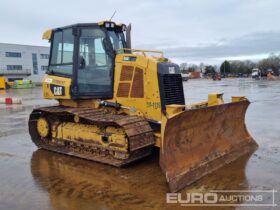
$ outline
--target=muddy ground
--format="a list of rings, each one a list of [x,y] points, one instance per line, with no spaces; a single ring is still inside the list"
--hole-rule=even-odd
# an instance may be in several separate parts
[[[24,100],[22,105],[0,105],[0,210],[21,210],[54,209],[58,210],[75,209],[142,209],[263,209],[273,209],[271,207],[183,207],[178,204],[166,204],[167,184],[158,164],[158,153],[128,167],[120,169],[100,164],[37,149],[30,140],[27,128],[27,122],[29,114],[34,107],[45,105],[55,104],[55,101],[46,100],[42,99],[41,88],[22,90],[9,90],[0,92],[0,97],[10,96],[15,97],[20,97]],[[253,155],[244,157],[224,167],[186,188],[180,193],[195,192],[208,192],[212,190],[278,190],[275,196],[275,202],[279,204],[274,209],[279,209],[280,171],[280,81],[274,81],[243,79],[228,79],[223,81],[200,80],[191,80],[184,83],[186,102],[191,103],[206,100],[208,92],[225,92],[225,100],[229,100],[231,95],[246,95],[252,103],[249,107],[246,117],[247,128],[259,145],[258,149]],[[270,203],[272,195],[267,193],[264,202]]]

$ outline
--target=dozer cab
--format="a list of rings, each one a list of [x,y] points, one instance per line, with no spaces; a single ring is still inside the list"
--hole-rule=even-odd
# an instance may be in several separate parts
[[[183,89],[182,79],[178,65],[174,64],[159,51],[136,50],[131,48],[130,27],[110,21],[104,21],[99,23],[85,24],[77,24],[49,30],[43,34],[43,38],[49,40],[51,44],[51,49],[48,70],[43,80],[43,95],[45,99],[58,99],[59,105],[34,109],[30,116],[29,123],[29,131],[33,142],[40,148],[120,167],[140,159],[151,154],[153,147],[160,147],[160,164],[172,192],[177,191],[230,162],[249,152],[255,150],[257,145],[247,131],[244,120],[249,101],[244,97],[235,96],[230,103],[224,103],[222,94],[212,93],[208,95],[208,101],[186,105]]]

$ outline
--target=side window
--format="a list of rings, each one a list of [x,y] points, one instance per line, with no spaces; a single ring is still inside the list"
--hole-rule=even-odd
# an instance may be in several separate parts
[[[105,38],[105,34],[101,34],[104,33],[98,29],[99,30],[93,29],[84,29],[82,35],[80,39],[80,59],[82,59],[82,63],[85,64],[80,66],[84,68],[87,66],[104,66],[108,65],[108,59],[107,54],[103,46],[103,39]]]
[[[52,51],[51,64],[55,65],[56,64],[61,64],[62,45],[62,32],[55,32],[53,39],[52,47]]]
[[[62,54],[63,56],[62,63],[72,63],[73,57],[74,46],[74,42],[72,33],[72,29],[68,29],[63,32],[63,50]]]
[[[111,41],[112,45],[114,49],[114,50],[118,50],[119,49],[124,48],[123,42],[125,38],[124,37],[123,33],[122,32],[108,31],[109,37]]]
[[[50,69],[51,70],[55,73],[66,74],[71,75],[72,73],[73,54],[74,48],[74,39],[72,34],[72,30],[71,28],[69,29],[65,29],[62,31],[55,32],[53,39],[51,56]]]
[[[95,44],[94,42],[95,49],[96,61],[96,65],[99,66],[106,66],[107,64],[107,56],[103,47],[102,40],[101,38],[97,38],[96,40],[95,38]]]
[[[91,46],[91,42],[90,39],[83,37],[81,37],[80,40],[80,59],[83,61],[79,61],[83,63],[84,64],[80,65],[80,68],[85,68],[85,66],[93,65],[94,63],[93,64],[94,53],[91,51],[89,51],[89,47]]]

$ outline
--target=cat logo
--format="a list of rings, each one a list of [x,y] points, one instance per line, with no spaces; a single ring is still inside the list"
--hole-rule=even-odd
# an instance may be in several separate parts
[[[63,86],[59,86],[51,84],[50,86],[51,92],[54,94],[52,95],[59,96],[64,96],[65,94],[65,88]]]
[[[62,95],[62,87],[54,87],[54,95]]]

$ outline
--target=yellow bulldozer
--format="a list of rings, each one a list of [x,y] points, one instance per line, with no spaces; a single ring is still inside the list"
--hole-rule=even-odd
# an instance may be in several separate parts
[[[150,155],[155,147],[160,148],[160,165],[166,177],[171,192],[178,191],[193,182],[247,153],[254,151],[257,145],[246,129],[244,120],[249,101],[243,96],[235,96],[230,103],[224,103],[222,94],[210,93],[207,101],[194,104],[186,104],[184,94],[181,74],[178,66],[163,56],[162,52],[156,51],[131,49],[131,26],[108,21],[103,21],[97,23],[77,24],[49,30],[43,34],[43,39],[49,40],[51,44],[51,50],[48,70],[43,80],[43,94],[45,99],[58,99],[59,105],[34,109],[30,116],[29,123],[29,131],[33,142],[40,148],[120,167]]]
[[[5,77],[0,75],[0,89],[6,89],[7,85],[6,84],[6,78]]]

